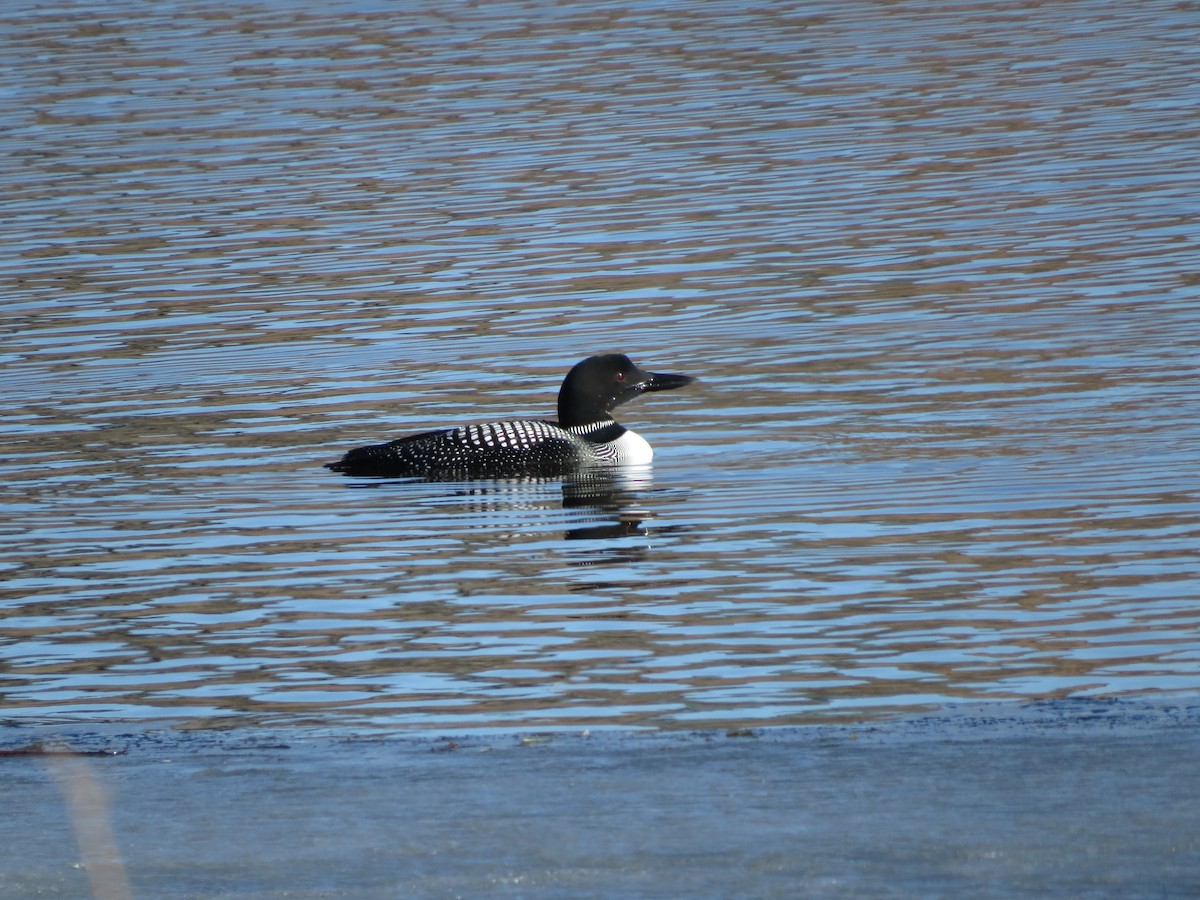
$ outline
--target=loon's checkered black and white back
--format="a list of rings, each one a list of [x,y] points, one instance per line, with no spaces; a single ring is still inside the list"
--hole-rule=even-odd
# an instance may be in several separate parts
[[[595,466],[649,463],[653,453],[647,441],[613,421],[609,410],[640,393],[681,387],[693,380],[686,375],[657,375],[640,370],[625,356],[617,354],[586,359],[569,372],[559,393],[559,422],[520,420],[476,424],[422,433],[381,444],[357,448],[326,467],[346,474],[451,478],[563,475]]]
[[[514,474],[553,476],[603,462],[586,441],[547,421],[517,420],[473,425],[422,433],[383,444],[364,447],[351,451],[338,463],[329,465],[336,470],[364,474],[401,474],[419,476],[489,477]]]

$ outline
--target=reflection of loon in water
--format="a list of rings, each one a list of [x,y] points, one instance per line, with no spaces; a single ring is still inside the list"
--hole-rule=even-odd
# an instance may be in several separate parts
[[[452,498],[471,513],[504,513],[517,519],[522,518],[520,511],[549,513],[559,507],[572,511],[570,527],[561,534],[565,540],[602,540],[651,534],[642,524],[654,514],[645,502],[649,495],[665,496],[674,492],[654,488],[650,466],[593,468],[565,477],[538,477],[530,476],[467,481],[449,493],[438,495],[438,505]],[[366,480],[349,483],[348,487],[358,489],[419,490],[420,482],[406,481]],[[542,530],[542,525],[527,519],[523,522],[506,522],[502,530],[531,528],[529,534]],[[638,556],[637,548],[624,543],[620,558],[629,558]],[[679,531],[683,526],[653,527],[654,534]],[[493,530],[495,521],[477,527]]]
[[[558,396],[558,422],[520,420],[478,424],[419,434],[386,443],[358,448],[326,467],[345,474],[454,480],[462,478],[499,478],[525,475],[556,476],[609,467],[648,464],[654,453],[646,440],[615,422],[610,411],[643,393],[679,388],[694,381],[687,375],[647,373],[636,366],[626,355],[611,354],[589,357],[573,367],[564,380]]]
[[[643,522],[653,514],[645,507],[645,496],[653,490],[649,466],[590,470],[561,480],[562,509],[576,511],[577,524],[563,533],[565,540],[600,540],[647,534]],[[556,479],[531,479],[521,484],[513,482],[498,482],[479,487],[472,491],[475,509],[512,509],[521,499],[530,500],[539,486],[549,488]]]
[[[563,537],[568,540],[608,539],[646,533],[641,524],[649,513],[640,503],[639,492],[649,491],[651,485],[648,469],[602,470],[584,473],[563,483],[563,509],[592,509],[601,514],[594,517],[597,523],[569,529]]]

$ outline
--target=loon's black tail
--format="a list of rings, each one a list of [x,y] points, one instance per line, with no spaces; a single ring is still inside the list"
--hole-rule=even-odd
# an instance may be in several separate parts
[[[446,429],[412,435],[390,442],[360,447],[350,450],[339,460],[325,465],[329,470],[352,475],[375,475],[406,476],[423,474],[420,463],[422,447],[449,433]]]

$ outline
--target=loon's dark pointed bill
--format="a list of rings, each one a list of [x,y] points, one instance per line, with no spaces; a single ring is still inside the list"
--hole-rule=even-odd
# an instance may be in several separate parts
[[[648,392],[659,391],[680,388],[695,382],[693,377],[681,374],[657,373],[650,373],[650,377],[643,389]]]

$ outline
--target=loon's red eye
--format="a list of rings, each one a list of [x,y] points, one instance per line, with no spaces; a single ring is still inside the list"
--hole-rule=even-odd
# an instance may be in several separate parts
[[[625,374],[622,372],[617,372],[616,377],[617,382],[623,382],[625,379]]]

